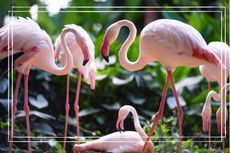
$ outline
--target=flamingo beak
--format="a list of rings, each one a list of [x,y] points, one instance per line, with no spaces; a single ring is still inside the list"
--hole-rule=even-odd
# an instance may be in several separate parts
[[[90,88],[92,93],[94,93],[95,89],[95,76],[91,75],[90,78]]]
[[[84,59],[83,63],[83,67],[84,66],[88,63],[89,59]]]
[[[83,66],[85,66],[88,62],[90,57],[89,52],[89,50],[87,46],[86,45],[85,46],[83,42],[81,45],[81,47],[84,58],[83,62]]]
[[[101,53],[104,59],[108,64],[109,62],[109,42],[106,36],[105,37],[105,38],[101,48]]]
[[[107,56],[103,56],[104,60],[108,63],[109,63],[109,57]]]
[[[116,124],[116,127],[117,129],[120,133],[125,132],[124,127],[124,123],[123,125],[124,120],[118,120]]]

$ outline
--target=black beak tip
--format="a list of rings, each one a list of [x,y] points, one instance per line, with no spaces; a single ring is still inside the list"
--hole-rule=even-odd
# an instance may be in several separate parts
[[[118,132],[122,133],[122,131],[120,127],[118,130],[117,128]]]
[[[120,128],[117,130],[121,133],[126,131],[125,130]]]
[[[89,59],[87,59],[83,61],[83,66],[84,66],[88,63]]]
[[[103,57],[108,64],[109,62],[109,56],[103,56]]]

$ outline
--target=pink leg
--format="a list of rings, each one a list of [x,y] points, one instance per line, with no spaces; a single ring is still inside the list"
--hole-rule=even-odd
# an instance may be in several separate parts
[[[171,84],[175,99],[176,99],[176,103],[178,108],[178,112],[179,128],[179,139],[178,152],[181,153],[182,147],[182,131],[183,115],[183,110],[181,106],[180,105],[179,101],[175,87],[174,82],[172,76],[172,72],[170,71],[168,71],[169,79]]]
[[[31,148],[30,135],[31,137],[30,132],[30,127],[29,112],[30,110],[28,104],[28,75],[24,75],[24,108],[26,120],[27,133],[28,137],[27,136],[28,144],[28,153],[31,153]]]
[[[211,153],[211,123],[209,121],[208,130],[209,128],[208,133],[208,153]]]
[[[208,91],[212,90],[211,89],[211,84],[208,80]]]
[[[66,102],[65,106],[66,112],[65,125],[64,136],[63,149],[63,153],[65,153],[66,145],[66,140],[68,128],[68,116],[70,107],[69,104],[69,73],[67,76],[66,91]]]
[[[222,139],[222,145],[223,153],[224,153],[225,149],[225,138],[224,137],[220,139]]]
[[[23,74],[19,72],[17,78],[16,85],[13,97],[13,101],[11,107],[11,122],[10,135],[9,148],[8,153],[11,153],[12,151],[13,140],[14,132],[14,120],[15,114],[17,110],[16,103],[17,103],[17,99],[19,88],[22,75]]]
[[[81,81],[82,73],[78,71],[78,82],[76,92],[75,101],[74,108],[76,116],[76,125],[77,129],[76,130],[78,138],[78,144],[80,144],[80,135],[79,120],[78,114],[79,110],[79,99],[80,91]]]
[[[146,145],[150,138],[152,136],[155,129],[159,121],[163,116],[164,109],[165,105],[167,90],[168,90],[169,77],[168,75],[164,86],[164,87],[162,96],[159,109],[154,118],[154,121],[150,131],[148,135],[148,137],[145,141],[144,147],[142,149],[141,153],[145,153],[145,151]]]
[[[212,152],[211,151],[211,120],[209,121],[208,130],[208,153]],[[211,84],[208,80],[208,91],[211,91]]]

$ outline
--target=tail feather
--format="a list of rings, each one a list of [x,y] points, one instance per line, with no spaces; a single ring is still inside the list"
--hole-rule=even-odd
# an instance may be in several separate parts
[[[193,52],[193,56],[198,58],[203,59],[209,62],[221,67],[222,68],[226,69],[226,67],[222,62],[218,56],[213,52],[206,48],[207,49],[201,49],[203,50],[198,49],[194,49]]]
[[[0,61],[0,73],[1,75],[7,72],[8,70],[8,66],[10,71],[11,69],[12,71],[12,64],[11,66],[12,62],[11,63],[12,59],[14,64],[14,61],[24,54],[23,52],[18,52],[20,53],[17,53],[13,55],[6,57]],[[14,66],[13,68],[15,68]]]

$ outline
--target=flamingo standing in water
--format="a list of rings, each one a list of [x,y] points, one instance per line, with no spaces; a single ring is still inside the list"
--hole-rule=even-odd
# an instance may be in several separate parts
[[[67,34],[66,38],[66,42],[72,54],[73,60],[73,67],[71,68],[78,69],[78,82],[76,92],[74,108],[76,116],[76,128],[78,139],[78,143],[80,143],[80,136],[79,119],[78,115],[79,109],[79,96],[80,90],[82,73],[86,81],[90,86],[91,90],[94,91],[95,87],[96,68],[94,60],[94,45],[90,37],[84,29],[80,26],[74,25],[75,24],[71,24],[64,27],[69,28],[76,30],[75,31],[79,33],[79,37],[75,38],[73,34],[71,33]],[[63,148],[63,152],[65,152],[66,144],[66,140],[68,125],[69,103],[69,73],[67,76],[66,97],[66,115],[65,126],[64,137]],[[63,47],[60,40],[60,36],[56,39],[55,46],[55,53],[56,58],[60,61],[62,65],[65,65],[66,61],[66,55],[62,52],[63,48]],[[87,65],[83,66],[82,63],[84,59],[84,54],[83,50],[87,50],[88,52],[87,56],[89,60]]]
[[[124,132],[115,132],[108,135],[102,137],[96,140],[82,144],[75,144],[73,148],[73,152],[79,151],[83,152],[90,151],[109,152],[118,153],[140,153],[140,152],[144,145],[147,138],[147,135],[142,128],[139,121],[138,115],[136,111],[132,106],[126,105],[122,107],[121,107],[118,114],[118,118],[116,123],[116,127],[119,131],[123,131]],[[124,125],[124,121],[130,112],[132,113],[134,120],[134,125],[136,132],[132,131],[124,131]],[[147,147],[145,151],[145,153],[153,153],[154,149],[154,145],[149,141],[147,143]]]
[[[178,109],[179,131],[179,139],[178,152],[181,152],[182,138],[182,133],[183,111],[180,105],[172,76],[172,72],[175,68],[180,66],[197,67],[200,65],[204,65],[209,64],[216,65],[220,67],[222,66],[220,59],[213,52],[207,48],[207,44],[199,32],[191,26],[182,22],[176,20],[168,19],[160,19],[155,21],[154,21],[145,26],[140,35],[140,51],[138,59],[134,62],[129,61],[128,56],[127,58],[128,49],[132,43],[135,39],[136,35],[136,30],[135,26],[131,21],[125,20],[121,20],[110,25],[106,30],[101,50],[102,55],[107,62],[109,62],[109,50],[110,44],[115,41],[120,31],[121,27],[125,26],[129,28],[130,33],[127,39],[121,47],[119,54],[119,59],[121,66],[130,71],[136,71],[142,69],[146,65],[151,62],[160,61],[163,66],[166,70],[168,75],[165,83],[162,97],[159,109],[154,119],[154,122],[147,138],[146,141],[148,141],[153,133],[159,120],[162,118],[165,104],[165,100],[168,87],[168,83],[170,82],[172,87],[173,93],[175,97]],[[144,145],[142,152],[143,153],[145,149]]]
[[[30,132],[29,114],[28,97],[28,77],[30,70],[33,66],[46,71],[53,74],[58,75],[64,75],[69,73],[72,67],[73,63],[72,56],[65,42],[65,37],[67,33],[72,32],[76,37],[79,35],[74,29],[70,28],[65,28],[62,32],[61,36],[61,40],[63,44],[67,62],[62,68],[58,67],[55,62],[53,46],[50,38],[46,32],[40,28],[38,24],[29,18],[25,19],[26,18],[19,17],[16,21],[5,26],[0,29],[0,54],[1,64],[0,68],[3,68],[2,72],[7,66],[8,58],[13,58],[14,67],[18,70],[18,75],[15,89],[13,97],[13,103],[11,111],[11,124],[10,135],[9,148],[8,152],[11,153],[12,151],[13,138],[14,118],[17,109],[16,107],[16,103],[20,82],[22,75],[24,76],[24,108],[26,121],[28,145],[28,152],[31,153]],[[86,56],[85,61],[88,60]]]
[[[222,69],[215,65],[203,65],[199,66],[201,74],[207,79],[208,83],[208,89],[210,92],[211,88],[210,81],[217,81],[219,85],[220,90],[218,94],[210,94],[213,96],[206,96],[208,97],[212,97],[217,101],[221,100],[221,104],[216,114],[217,124],[217,128],[221,135],[225,135],[226,131],[225,129],[227,117],[226,115],[227,113],[227,109],[226,104],[225,97],[221,97],[221,92],[226,92],[223,88],[226,83],[227,77],[230,76],[230,69],[229,71],[230,62],[229,64],[230,58],[230,49],[228,45],[222,42],[212,42],[208,44],[208,48],[214,52],[221,60],[223,64],[225,64],[226,68],[226,72]],[[202,114],[203,126],[203,130],[204,132],[208,132],[209,146],[209,153],[210,151],[211,143],[210,138],[211,140],[210,134],[211,136],[211,107],[210,100],[206,101],[203,108]],[[222,144],[223,150],[224,148],[224,140],[223,138]],[[222,95],[224,94],[226,93],[222,93]],[[223,112],[220,111],[223,110]]]

